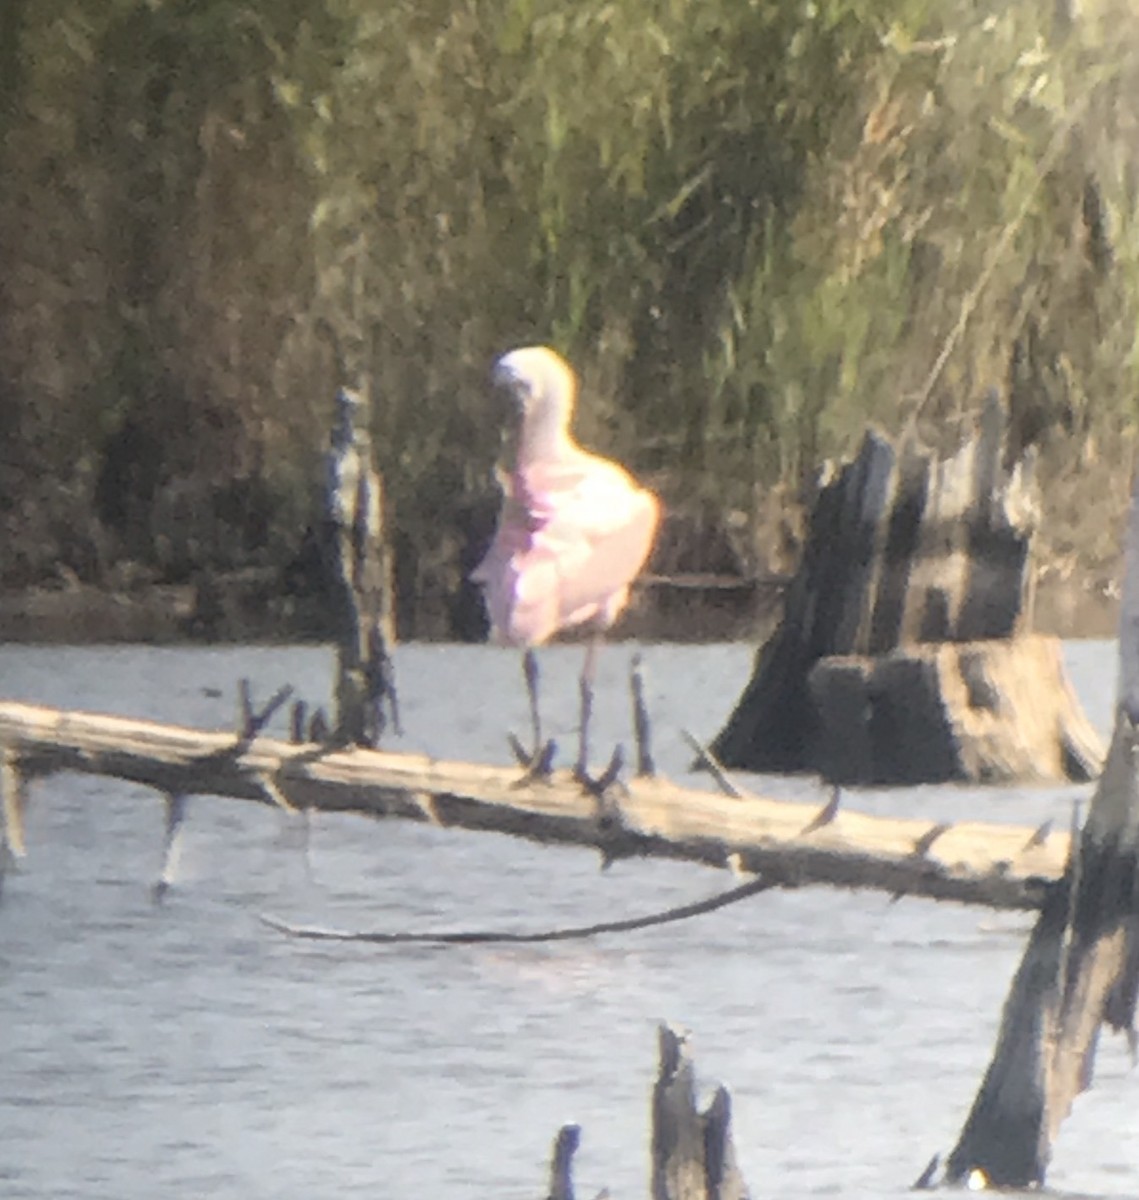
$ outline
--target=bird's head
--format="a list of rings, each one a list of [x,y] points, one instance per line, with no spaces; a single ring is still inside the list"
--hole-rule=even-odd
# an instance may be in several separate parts
[[[513,419],[517,424],[519,462],[556,455],[566,441],[576,395],[577,383],[574,372],[556,352],[542,345],[514,349],[497,360],[493,373],[494,382],[507,390],[512,400]]]

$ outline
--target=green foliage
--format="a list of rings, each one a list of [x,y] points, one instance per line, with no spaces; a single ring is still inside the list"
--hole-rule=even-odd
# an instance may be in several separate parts
[[[1139,370],[1139,242],[1136,238],[1136,41],[1123,8],[1102,0],[1065,23],[1061,6],[964,0],[623,0],[385,0],[58,0],[12,6],[20,71],[6,77],[0,114],[8,129],[0,188],[0,412],[12,468],[0,482],[0,515],[52,479],[87,513],[118,486],[131,502],[101,516],[123,542],[108,551],[147,558],[154,501],[189,481],[256,480],[268,511],[263,545],[245,548],[276,561],[300,538],[338,375],[372,385],[374,430],[401,532],[417,550],[422,589],[454,587],[465,510],[493,494],[489,471],[498,444],[484,396],[488,363],[511,344],[551,342],[580,368],[586,393],[578,431],[653,475],[673,506],[754,512],[757,486],[795,491],[872,420],[894,433],[910,425],[931,442],[956,439],[982,387],[1008,384],[1024,439],[1041,441],[1052,472],[1069,470],[1071,441],[1113,443],[1132,425]],[[147,470],[120,479],[107,466],[133,436],[154,447]]]

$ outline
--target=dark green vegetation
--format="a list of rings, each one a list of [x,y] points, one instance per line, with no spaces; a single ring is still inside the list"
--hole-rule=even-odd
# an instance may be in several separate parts
[[[690,535],[666,545],[661,568],[723,569],[703,554],[708,516],[732,531],[745,567],[765,564],[823,457],[849,450],[867,420],[943,447],[966,433],[987,385],[1008,386],[1020,440],[1039,443],[1047,498],[1046,557],[1053,567],[1112,573],[1130,463],[1139,371],[1139,39],[1128,2],[1087,1],[1076,16],[1044,0],[579,0],[5,0],[0,18],[0,587],[76,578],[109,587],[261,567],[274,590],[303,588],[302,535],[313,519],[336,384],[370,382],[375,438],[391,499],[405,621],[438,629],[463,572],[463,549],[493,513],[495,433],[484,383],[491,358],[519,342],[550,341],[580,367],[588,397],[578,427],[585,443],[608,447],[656,484]]]

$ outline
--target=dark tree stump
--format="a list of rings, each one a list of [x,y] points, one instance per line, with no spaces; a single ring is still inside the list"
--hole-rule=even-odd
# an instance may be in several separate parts
[[[1025,1188],[1042,1184],[1055,1138],[1076,1097],[1090,1085],[1101,1026],[1126,1033],[1133,1055],[1138,1044],[1134,1024],[1139,978],[1139,712],[1139,476],[1132,497],[1126,549],[1127,569],[1121,616],[1121,688],[1112,743],[1082,832],[1071,841],[1074,848],[1063,881],[1051,888],[1007,998],[994,1055],[959,1140],[946,1163],[946,1180],[960,1183],[979,1171],[990,1186]]]
[[[899,451],[875,431],[867,431],[858,454],[818,493],[799,570],[787,591],[783,621],[758,654],[752,676],[729,720],[712,745],[712,753],[727,767],[758,771],[816,771],[849,783],[909,783],[950,779],[1085,779],[1097,769],[1103,749],[1081,712],[1055,655],[1036,642],[1009,657],[1030,623],[1031,544],[1040,513],[1029,458],[1008,469],[1003,466],[1004,414],[996,394],[989,395],[975,437],[950,459],[938,460],[906,442]],[[1033,696],[1054,690],[1060,710],[1047,724],[1015,700],[1026,690]],[[983,724],[977,713],[999,712],[1002,720]],[[937,648],[949,643],[959,649],[941,656]]]
[[[1059,640],[1041,635],[1026,635],[1011,640],[912,646],[881,657],[838,657],[819,660],[809,675],[809,687],[819,720],[814,763],[827,780],[839,783],[904,784],[969,780],[995,784],[1015,781],[1090,780],[1098,773],[1102,758],[1101,739],[1085,717],[1065,677]]]

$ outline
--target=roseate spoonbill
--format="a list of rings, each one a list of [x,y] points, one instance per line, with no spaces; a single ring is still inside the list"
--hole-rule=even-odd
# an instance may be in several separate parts
[[[482,585],[494,643],[524,647],[524,669],[535,745],[526,777],[550,772],[553,743],[543,746],[537,696],[537,663],[534,648],[571,627],[592,627],[581,676],[581,715],[576,776],[587,784],[587,741],[596,653],[600,634],[611,626],[628,601],[630,585],[649,556],[659,521],[660,503],[619,464],[581,449],[569,431],[578,387],[575,373],[559,355],[545,346],[515,348],[498,360],[492,377],[508,389],[517,411],[514,445],[499,476],[504,495],[495,537],[471,579]],[[620,760],[616,754],[604,779],[616,775]]]

